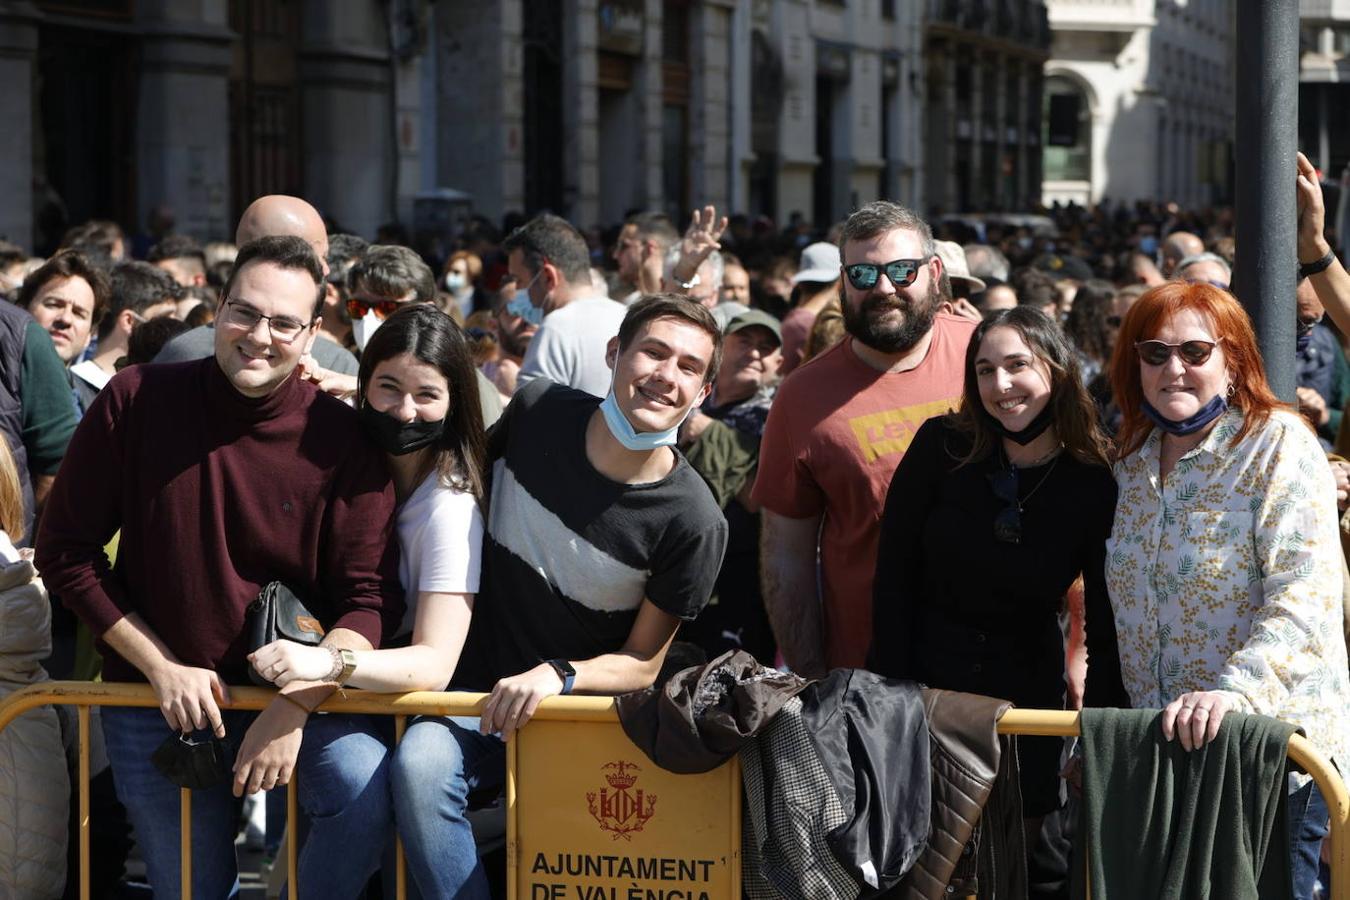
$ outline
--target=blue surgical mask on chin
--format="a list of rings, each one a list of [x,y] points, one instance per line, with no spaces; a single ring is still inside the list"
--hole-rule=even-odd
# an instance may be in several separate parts
[[[1180,436],[1192,434],[1204,428],[1228,410],[1227,398],[1221,394],[1215,396],[1196,413],[1184,420],[1177,421],[1164,418],[1159,411],[1146,401],[1142,401],[1142,411],[1157,427],[1170,434]]]
[[[600,404],[600,409],[610,433],[626,448],[633,451],[650,451],[662,447],[676,445],[679,428],[692,411],[692,406],[682,419],[669,429],[655,432],[638,432],[617,405],[612,374],[610,390]]]

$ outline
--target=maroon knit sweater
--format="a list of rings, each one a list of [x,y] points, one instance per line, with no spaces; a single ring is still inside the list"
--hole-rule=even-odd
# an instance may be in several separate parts
[[[137,612],[182,663],[216,670],[229,683],[242,683],[245,670],[245,611],[263,584],[279,579],[316,607],[327,606],[329,625],[357,631],[378,647],[383,629],[397,627],[403,612],[394,521],[395,494],[382,456],[360,433],[356,414],[343,403],[292,377],[266,398],[252,399],[237,393],[211,357],[186,363],[134,366],[116,375],[90,407],[73,437],[46,506],[37,543],[36,563],[49,590],[86,622],[97,638],[129,612]],[[103,645],[106,681],[145,681],[140,671]],[[121,529],[115,567],[110,566],[103,547]]]

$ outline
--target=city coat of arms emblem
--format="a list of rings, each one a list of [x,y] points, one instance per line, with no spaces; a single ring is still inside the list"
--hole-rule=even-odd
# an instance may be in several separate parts
[[[637,764],[621,760],[605,764],[602,768],[608,787],[586,794],[590,813],[604,831],[611,832],[613,840],[621,838],[631,842],[631,834],[642,830],[648,820],[653,816],[657,796],[646,794],[642,788],[635,788],[638,776],[634,773],[642,770]]]

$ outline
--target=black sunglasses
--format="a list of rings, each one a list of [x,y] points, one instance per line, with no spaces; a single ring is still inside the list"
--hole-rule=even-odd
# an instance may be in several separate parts
[[[883,270],[892,284],[897,288],[908,286],[914,282],[920,269],[931,257],[920,259],[901,259],[882,264],[866,263],[857,263],[844,266],[845,275],[852,286],[859,290],[868,290],[876,285]]]
[[[1020,514],[1021,510],[1018,499],[1018,483],[1017,470],[1013,468],[1001,468],[986,475],[996,498],[1008,505],[997,513],[994,520],[994,537],[997,542],[1016,544],[1020,543],[1022,531]]]
[[[1199,366],[1207,362],[1218,342],[1199,340],[1188,340],[1175,345],[1156,340],[1149,340],[1135,343],[1135,348],[1141,360],[1151,366],[1160,366],[1166,364],[1175,351],[1186,365]]]

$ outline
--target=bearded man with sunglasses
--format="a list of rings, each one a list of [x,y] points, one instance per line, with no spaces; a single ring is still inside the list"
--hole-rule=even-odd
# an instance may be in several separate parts
[[[856,212],[845,222],[840,239],[842,266],[841,299],[848,338],[795,371],[782,383],[766,424],[753,500],[763,507],[761,574],[763,596],[780,650],[793,670],[808,675],[836,667],[863,667],[871,638],[871,597],[880,519],[893,473],[920,424],[955,407],[961,395],[965,351],[976,323],[940,312],[942,267],[929,226],[912,211],[888,201],[874,201]]]
[[[82,419],[52,490],[39,539],[37,559],[48,587],[89,625],[104,653],[104,680],[150,683],[159,701],[159,709],[106,708],[102,727],[119,798],[130,814],[156,897],[177,897],[180,874],[179,787],[192,787],[193,896],[234,897],[239,890],[234,847],[233,795],[286,785],[297,766],[317,775],[301,779],[300,800],[311,825],[299,862],[304,896],[343,895],[366,880],[377,865],[393,814],[358,798],[385,795],[382,740],[364,718],[310,715],[349,670],[319,683],[291,683],[260,713],[220,709],[229,699],[229,684],[247,684],[247,610],[265,584],[279,580],[309,604],[329,628],[322,642],[334,651],[371,649],[401,621],[404,606],[393,532],[394,492],[382,454],[363,437],[354,411],[297,376],[298,362],[314,343],[324,291],[322,269],[309,244],[293,235],[262,238],[241,248],[217,309],[213,357],[178,364],[129,367],[111,379]],[[121,530],[115,567],[103,548]]]

